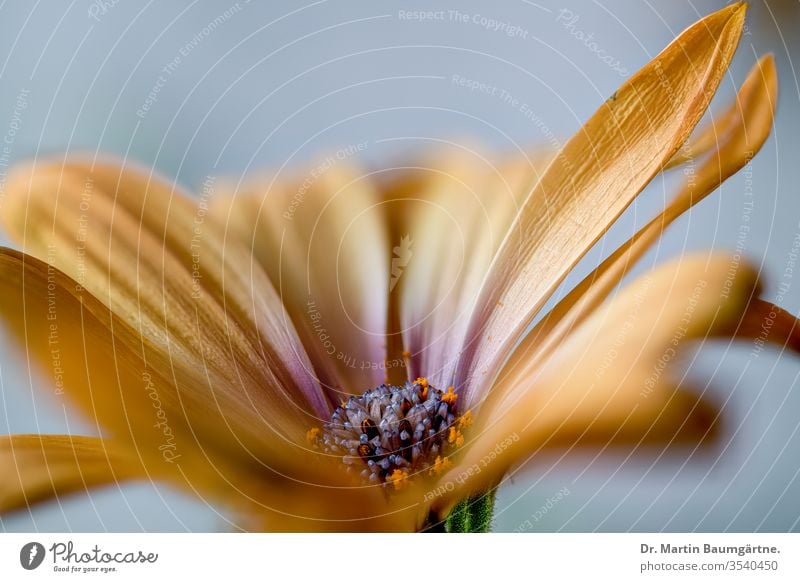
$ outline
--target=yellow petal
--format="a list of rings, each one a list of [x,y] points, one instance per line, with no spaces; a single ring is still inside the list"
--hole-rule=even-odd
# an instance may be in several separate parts
[[[731,256],[703,255],[682,258],[638,279],[583,323],[543,365],[521,360],[516,369],[506,369],[499,381],[507,385],[502,398],[488,402],[479,412],[480,423],[459,466],[470,466],[488,457],[492,459],[468,486],[474,492],[500,478],[509,467],[548,444],[572,443],[593,438],[612,440],[621,436],[668,442],[677,438],[702,438],[715,418],[708,405],[675,389],[675,377],[671,372],[687,343],[735,329],[745,314],[752,295],[757,292],[757,272],[745,264],[734,270]],[[493,452],[498,443],[510,442],[501,455]],[[458,468],[448,477],[454,480]]]
[[[736,3],[704,18],[684,32],[660,54],[622,86],[569,141],[556,157],[531,193],[492,267],[472,321],[463,356],[456,373],[456,384],[464,390],[467,403],[475,399],[478,387],[492,382],[504,361],[538,310],[572,267],[684,143],[707,107],[732,57],[742,31],[745,7]]]
[[[525,354],[525,358],[543,358],[559,344],[572,328],[588,316],[611,292],[636,263],[660,238],[662,232],[684,213],[715,190],[726,179],[744,167],[761,148],[770,133],[777,103],[777,74],[773,57],[765,56],[753,67],[733,104],[724,116],[729,118],[724,132],[717,136],[716,148],[688,178],[685,184],[664,211],[645,226],[586,277],[540,321],[521,343],[516,353]],[[513,354],[507,365],[511,367],[518,365]]]
[[[225,243],[212,224],[205,221],[205,209],[196,207],[173,186],[137,169],[108,162],[92,165],[88,162],[42,163],[16,170],[9,179],[2,219],[10,235],[27,252],[63,271],[161,350],[167,376],[172,368],[208,386],[207,376],[224,380],[225,386],[213,386],[252,415],[262,415],[279,433],[302,440],[306,426],[328,411],[323,395],[309,371],[310,365],[274,290],[260,269],[250,269],[250,254],[233,242]]]
[[[312,169],[309,174],[295,180],[264,178],[233,187],[234,194],[216,196],[212,201],[212,218],[227,227],[227,240],[239,240],[251,250],[258,263],[269,276],[301,337],[321,382],[328,388],[332,401],[338,404],[343,394],[360,393],[383,382],[386,371],[387,294],[391,253],[383,207],[369,177],[340,161],[329,157]]]
[[[86,491],[94,487],[112,484],[135,477],[117,455],[100,438],[60,435],[8,435],[0,438],[0,515],[18,509],[24,509],[35,503],[75,492]]]

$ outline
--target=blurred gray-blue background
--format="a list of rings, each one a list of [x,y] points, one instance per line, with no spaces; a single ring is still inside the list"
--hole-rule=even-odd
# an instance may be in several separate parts
[[[42,0],[0,3],[0,133],[10,139],[10,153],[1,160],[3,171],[15,161],[57,152],[109,152],[151,165],[195,191],[209,174],[235,176],[273,166],[299,166],[342,147],[367,142],[357,161],[376,166],[419,153],[430,139],[466,140],[499,151],[546,142],[550,133],[565,140],[626,77],[648,61],[691,22],[725,4],[720,0],[658,2],[566,0],[562,2],[403,2],[322,0],[306,3],[227,1]],[[772,351],[751,359],[748,349],[706,347],[692,366],[691,375],[723,401],[728,432],[718,449],[700,456],[582,455],[535,459],[500,490],[495,531],[800,531],[800,359]],[[780,107],[774,133],[752,165],[753,213],[743,251],[777,282],[800,231],[800,138],[800,94],[794,60],[800,58],[799,3],[779,1],[752,3],[744,38],[714,106],[724,106],[761,53],[775,53],[781,81]],[[219,528],[221,520],[212,507],[154,484],[117,486],[55,502],[0,520],[2,531],[205,531]],[[39,387],[6,339],[0,348],[0,432],[93,433],[78,416]],[[738,175],[679,222],[639,267],[639,271],[688,248],[736,248],[745,198],[745,176]],[[677,175],[656,180],[564,285],[573,283],[662,206],[677,183]],[[542,123],[536,124],[520,110],[485,92],[472,91],[453,82],[454,75],[495,86],[517,97]],[[783,307],[800,313],[799,281],[784,296]],[[442,19],[414,20],[406,13],[419,10],[441,11]]]

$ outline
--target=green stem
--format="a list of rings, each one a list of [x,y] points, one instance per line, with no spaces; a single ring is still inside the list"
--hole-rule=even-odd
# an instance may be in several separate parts
[[[496,494],[495,489],[491,489],[486,494],[465,499],[458,503],[450,513],[445,522],[445,530],[449,533],[485,533],[490,531]]]

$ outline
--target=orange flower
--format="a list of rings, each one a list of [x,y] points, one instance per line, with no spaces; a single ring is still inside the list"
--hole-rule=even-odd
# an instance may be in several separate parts
[[[242,516],[242,528],[282,530],[418,530],[443,518],[458,501],[492,489],[513,465],[546,446],[590,442],[695,442],[709,435],[716,413],[705,401],[679,387],[669,372],[684,345],[707,338],[760,337],[765,319],[771,321],[766,340],[799,347],[795,318],[758,298],[757,271],[734,257],[715,253],[684,256],[657,269],[610,298],[621,279],[672,222],[746,164],[770,135],[777,90],[773,58],[758,61],[728,112],[690,138],[725,73],[743,29],[745,6],[736,3],[697,22],[619,89],[556,154],[483,165],[470,156],[431,161],[426,172],[411,172],[395,182],[373,181],[338,164],[299,184],[272,181],[222,194],[217,183],[197,201],[146,170],[111,161],[37,162],[10,177],[1,218],[9,235],[23,250],[0,249],[0,313],[29,358],[102,430],[103,438],[53,435],[12,435],[0,440],[0,511],[9,511],[55,495],[128,479],[158,479],[205,497]],[[611,256],[526,334],[542,307],[573,266],[658,173],[688,162],[694,174],[664,211]]]

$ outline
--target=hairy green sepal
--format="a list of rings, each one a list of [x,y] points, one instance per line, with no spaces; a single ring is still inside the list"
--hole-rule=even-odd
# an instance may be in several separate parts
[[[455,506],[445,521],[445,531],[449,533],[487,533],[491,528],[495,498],[495,490],[493,489],[483,495],[472,497],[463,500]]]

